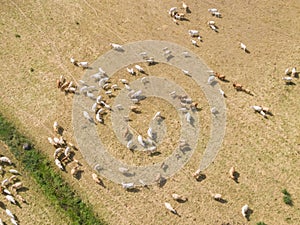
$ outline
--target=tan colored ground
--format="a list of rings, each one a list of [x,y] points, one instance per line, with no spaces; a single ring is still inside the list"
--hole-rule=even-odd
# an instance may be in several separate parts
[[[187,15],[188,20],[175,26],[166,11],[173,6],[180,7],[180,1],[164,1],[158,4],[157,1],[97,1],[93,0],[73,1],[3,1],[0,10],[0,59],[2,65],[0,69],[0,92],[1,112],[17,123],[20,128],[36,141],[37,146],[51,158],[53,149],[48,145],[46,138],[52,134],[51,127],[54,120],[58,120],[66,130],[66,135],[72,137],[71,113],[72,109],[72,96],[66,96],[55,89],[55,80],[62,74],[69,78],[80,79],[83,72],[69,63],[69,58],[73,56],[81,60],[92,62],[108,50],[110,42],[124,43],[148,39],[166,40],[182,45],[199,55],[209,67],[226,75],[230,81],[238,81],[254,92],[255,96],[237,92],[231,87],[232,83],[220,83],[227,96],[227,130],[223,145],[214,163],[205,171],[206,179],[197,183],[190,175],[198,165],[205,145],[205,137],[199,144],[200,148],[185,167],[165,184],[164,188],[152,187],[136,193],[123,192],[122,188],[106,180],[107,189],[93,185],[90,176],[91,170],[84,162],[79,153],[75,155],[84,165],[85,170],[80,181],[71,178],[69,173],[63,175],[78,191],[82,198],[90,202],[98,214],[111,224],[220,224],[224,222],[234,224],[254,224],[259,221],[263,221],[267,224],[300,224],[299,158],[300,148],[299,86],[300,80],[295,80],[296,85],[286,86],[281,79],[286,68],[296,66],[300,69],[300,25],[299,21],[300,5],[298,0],[282,1],[205,1],[188,1],[192,13]],[[270,107],[275,116],[267,120],[252,112],[248,107],[255,104],[260,104]],[[193,47],[187,34],[187,29],[199,29],[205,41],[197,48]],[[283,204],[281,190],[286,187],[293,197],[294,207]],[[233,164],[240,174],[239,185],[228,178],[227,171]],[[174,191],[189,197],[189,201],[181,204],[172,201],[169,194]],[[253,211],[249,223],[242,217],[240,211],[242,206],[247,203]],[[228,202],[224,205],[210,199],[209,191],[221,193]],[[175,216],[166,211],[163,205],[164,201],[170,201],[182,217]],[[217,7],[223,15],[223,19],[216,19],[208,15],[207,8]],[[209,19],[214,19],[221,30],[217,35],[205,25]],[[246,54],[238,48],[240,40],[247,45],[251,53]],[[21,38],[16,38],[14,34],[19,34]]]
[[[150,163],[156,163],[162,161],[172,153],[173,149],[177,147],[181,128],[178,112],[173,105],[161,98],[149,97],[142,101],[137,106],[141,113],[139,114],[131,112],[129,125],[135,135],[141,134],[144,138],[147,137],[147,131],[149,127],[149,121],[151,121],[156,112],[160,111],[165,118],[167,133],[164,141],[158,145],[159,149],[158,150],[161,154],[157,155],[154,157],[149,157],[148,154],[137,150],[134,154],[130,154],[126,148],[118,140],[113,131],[109,113],[104,117],[105,121],[105,126],[98,126],[99,132],[101,139],[109,152],[115,157],[125,162],[130,165],[147,165]],[[143,68],[147,68],[147,75],[163,77],[178,84],[179,81],[181,87],[188,92],[189,96],[195,101],[199,103],[199,118],[202,130],[199,136],[200,139],[206,139],[201,142],[207,143],[209,133],[210,119],[209,106],[202,91],[193,79],[186,77],[182,78],[182,72],[178,69],[166,64],[156,64],[158,65],[148,67],[146,63],[144,64],[140,64]],[[129,82],[142,77],[146,75],[141,74],[133,76],[126,72],[125,68],[114,75],[110,80],[111,84],[118,83],[121,88],[122,86],[120,83],[119,79],[125,79]],[[112,105],[114,98],[108,99],[105,95],[104,90],[99,93],[106,99],[108,104]],[[131,65],[129,67],[131,68],[135,65]]]

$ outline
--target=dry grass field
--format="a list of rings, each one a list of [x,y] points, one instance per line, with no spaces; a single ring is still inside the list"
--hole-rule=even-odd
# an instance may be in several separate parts
[[[26,135],[33,139],[37,147],[49,156],[49,160],[53,158],[53,149],[47,142],[47,137],[53,135],[52,128],[53,121],[57,120],[65,129],[65,136],[69,139],[73,140],[72,115],[72,95],[65,95],[56,88],[56,79],[63,74],[67,79],[79,80],[84,72],[70,63],[70,57],[91,63],[110,49],[109,42],[115,42],[121,44],[142,40],[166,40],[185,47],[202,58],[209,67],[225,75],[230,83],[219,82],[228,97],[226,101],[227,113],[226,134],[222,146],[214,163],[205,171],[206,178],[198,183],[191,175],[199,164],[209,136],[209,109],[201,91],[193,92],[191,87],[189,95],[197,97],[203,110],[198,113],[201,124],[201,139],[191,160],[161,188],[154,186],[141,189],[136,193],[124,191],[120,186],[104,179],[106,189],[94,184],[90,175],[93,170],[85,162],[79,151],[75,156],[83,165],[84,171],[80,180],[74,179],[70,174],[70,168],[62,175],[77,191],[84,200],[92,204],[96,214],[110,224],[253,224],[263,220],[266,224],[300,224],[300,122],[299,79],[294,80],[295,85],[285,85],[282,79],[286,67],[297,67],[300,71],[300,2],[296,0],[199,1],[191,0],[187,1],[192,13],[186,15],[189,21],[180,21],[177,26],[168,15],[167,10],[174,6],[181,7],[181,1],[175,0],[159,1],[73,0],[33,1],[5,0],[1,3],[0,15],[0,112],[15,123]],[[32,200],[31,204],[41,205],[40,210],[45,212],[48,222],[41,222],[41,212],[35,210],[36,206],[23,206],[21,224],[67,224],[59,219],[47,204]],[[171,77],[177,70],[159,64],[150,68],[151,75]],[[263,105],[269,107],[274,115],[266,119],[250,110],[250,105]],[[192,46],[187,30],[198,29],[204,38],[198,48]],[[112,149],[111,154],[133,163],[152,163],[148,158],[131,158]],[[232,86],[233,81],[239,82],[256,94],[253,96],[235,91]],[[292,207],[283,203],[281,190],[285,188],[290,192],[294,203]],[[238,184],[228,177],[228,171],[231,166],[235,166],[240,175]],[[247,203],[253,212],[248,222],[241,214],[241,207]],[[175,202],[170,195],[173,191],[188,197],[188,201],[184,203]],[[181,216],[173,215],[164,208],[164,201],[171,202]],[[223,16],[220,20],[208,14],[207,8],[218,8]],[[210,191],[222,194],[226,202],[222,204],[213,200],[210,195]],[[219,34],[211,30],[206,23],[211,19],[215,20],[219,28]],[[246,43],[251,54],[244,53],[239,47],[240,42]],[[184,76],[177,76],[175,82],[187,87]],[[111,130],[105,131],[100,126],[99,130],[104,136],[112,135]],[[161,101],[152,102],[158,109],[163,105]],[[132,126],[140,130],[139,124],[133,122]],[[162,154],[153,160],[160,160],[166,155]],[[33,223],[32,212],[37,219]],[[116,147],[117,143],[106,143]],[[30,192],[35,188],[28,185]]]

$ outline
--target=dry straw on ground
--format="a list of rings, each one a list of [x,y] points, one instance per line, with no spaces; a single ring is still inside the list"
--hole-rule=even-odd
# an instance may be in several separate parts
[[[79,80],[84,72],[68,62],[71,56],[84,61],[92,62],[110,49],[109,43],[114,42],[122,44],[147,39],[170,41],[183,46],[201,57],[208,66],[214,70],[226,75],[230,83],[219,83],[226,94],[227,120],[226,133],[222,147],[214,163],[205,171],[206,179],[201,182],[196,181],[190,176],[197,166],[205,148],[209,135],[209,113],[206,100],[199,97],[200,105],[204,110],[200,112],[201,136],[197,149],[188,164],[161,188],[154,186],[136,193],[126,192],[119,186],[105,179],[106,190],[94,184],[90,175],[92,170],[78,154],[78,158],[83,164],[84,173],[79,181],[72,178],[69,173],[63,175],[81,195],[84,200],[88,200],[94,206],[94,210],[112,224],[220,224],[224,222],[232,224],[251,224],[261,220],[268,224],[298,224],[300,220],[299,207],[299,141],[299,128],[300,124],[298,95],[300,82],[295,78],[296,85],[286,86],[281,79],[287,67],[299,67],[300,55],[300,25],[298,21],[300,9],[299,1],[243,1],[227,2],[189,1],[191,14],[187,14],[188,21],[182,21],[176,26],[166,11],[173,6],[180,6],[180,1],[169,1],[158,4],[153,1],[105,1],[101,2],[93,0],[76,2],[64,0],[65,1],[6,1],[2,3],[0,11],[1,15],[0,29],[1,43],[0,93],[1,111],[9,118],[15,121],[20,128],[36,141],[36,145],[51,158],[52,150],[47,143],[47,137],[52,135],[51,127],[54,120],[58,120],[65,129],[65,135],[71,139],[73,135],[71,119],[72,107],[72,95],[65,96],[55,88],[55,80],[62,74],[71,79]],[[184,203],[174,202],[172,205],[182,217],[177,217],[165,210],[163,203],[172,201],[170,195],[173,191],[188,197],[188,201]],[[219,19],[215,18],[219,27],[219,33],[212,32],[206,23],[213,18],[206,10],[215,7],[221,11],[223,18]],[[265,119],[248,108],[256,103],[270,107],[275,116]],[[187,30],[199,28],[204,40],[197,48],[191,45]],[[232,81],[241,83],[254,92],[255,96],[235,91],[232,87]],[[293,197],[294,207],[283,204],[281,190],[286,187]],[[240,212],[241,208],[246,203],[253,211],[250,222],[245,221]],[[238,184],[228,178],[228,171],[233,164],[240,175]],[[211,199],[210,192],[222,194],[227,203],[221,204]],[[162,64],[149,68],[151,74],[162,74],[165,69]],[[251,54],[245,54],[239,47],[240,41],[246,44]],[[180,76],[174,80],[184,86],[184,76]],[[204,96],[199,93],[191,93],[191,95]],[[23,214],[29,214],[24,207]]]

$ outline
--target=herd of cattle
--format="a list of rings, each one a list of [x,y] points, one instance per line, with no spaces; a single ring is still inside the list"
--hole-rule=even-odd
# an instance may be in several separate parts
[[[90,116],[89,112],[85,111],[83,113],[84,117],[91,122],[104,123],[104,115],[112,110],[112,106],[107,103],[103,96],[99,95],[95,96],[93,93],[93,87],[86,85],[84,81],[80,80],[78,85],[71,81],[67,81],[62,75],[57,81],[57,88],[66,93],[74,93],[78,91],[87,97],[95,100],[91,110],[94,114],[94,116]],[[55,122],[53,127],[55,132],[59,137],[49,138],[49,143],[55,147],[54,156],[55,163],[61,170],[65,170],[66,166],[70,164],[71,168],[71,173],[75,178],[80,172],[80,168],[81,164],[74,158],[75,152],[78,149],[71,143],[66,141],[63,137],[61,132],[62,128]],[[99,67],[99,72],[91,76],[99,82],[99,86],[104,93],[109,99],[113,97],[116,91],[121,89],[119,84],[110,84],[110,80],[106,73]],[[181,8],[183,12],[179,12],[177,7],[172,7],[168,12],[171,17],[176,24],[186,20],[186,14],[191,13],[191,12],[187,4],[183,3]],[[297,67],[285,69],[285,76],[281,79],[286,82],[286,85],[294,84],[293,79],[298,77]],[[267,119],[268,115],[273,116],[273,115],[268,107],[256,105],[253,105],[249,107]],[[198,46],[202,41],[202,37],[198,30],[188,30],[188,34],[192,38],[191,41],[194,46]],[[137,92],[132,90],[129,83],[126,79],[119,79],[120,83],[124,88],[128,90],[130,97],[138,103],[140,102],[137,97],[131,97],[136,95],[138,96]],[[207,81],[209,85],[217,79],[221,82],[229,82],[223,74],[217,72],[211,71],[211,75]],[[255,96],[253,92],[246,88],[241,83],[233,82],[232,86],[236,91],[243,92],[250,95]],[[125,68],[130,75],[143,74],[145,70],[139,65],[135,65],[134,68]],[[88,62],[80,62],[72,58],[70,58],[71,63],[78,67],[85,69],[89,68]],[[179,202],[185,202],[189,199],[185,196],[182,196],[174,192],[170,197]],[[212,8],[208,9],[208,11],[213,16],[219,19],[223,18],[218,9]],[[242,216],[249,219],[249,207],[246,203],[241,209]],[[214,32],[219,32],[219,28],[217,26],[215,21],[211,20],[206,23]],[[154,57],[148,57],[143,52],[145,61],[149,66],[154,65]],[[231,167],[229,171],[229,177],[236,181],[237,178],[236,174],[235,167]],[[123,47],[120,44],[110,43],[110,46],[117,51],[123,51]],[[171,212],[177,215],[177,212],[168,201],[163,204]],[[221,193],[211,193],[212,197],[217,201],[223,201]],[[99,184],[103,184],[100,178],[93,172],[92,177],[95,182]],[[240,43],[240,47],[245,53],[250,54],[250,52],[244,43]],[[197,170],[193,175],[197,180],[201,176],[203,171]],[[123,186],[127,191],[134,187],[128,184],[123,184]],[[138,106],[129,108],[134,112],[138,112]],[[221,88],[220,93],[225,99],[227,96]],[[192,101],[191,105],[197,107],[198,103]],[[139,143],[143,146],[144,140],[140,138]],[[188,75],[188,71],[181,71],[186,75]],[[168,49],[162,49],[167,54]],[[143,77],[142,81],[143,83],[147,77]],[[123,106],[120,105],[116,108],[123,107]],[[130,150],[130,144],[128,143],[128,147]],[[151,138],[151,130],[149,135]]]

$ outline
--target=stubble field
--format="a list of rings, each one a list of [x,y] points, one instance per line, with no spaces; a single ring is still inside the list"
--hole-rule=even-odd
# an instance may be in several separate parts
[[[185,87],[191,96],[197,99],[202,110],[198,114],[201,125],[201,133],[198,145],[190,161],[161,188],[154,185],[148,188],[141,188],[139,192],[125,192],[122,187],[103,178],[106,188],[94,184],[90,175],[93,170],[85,161],[80,152],[76,152],[76,157],[83,165],[83,172],[80,181],[71,177],[69,166],[63,176],[76,190],[85,201],[91,203],[96,214],[110,224],[253,224],[262,220],[267,224],[300,224],[300,190],[299,186],[300,166],[300,152],[299,79],[294,79],[295,85],[286,85],[282,79],[286,67],[300,67],[300,25],[298,21],[300,13],[300,3],[296,0],[280,1],[188,1],[192,13],[186,15],[189,21],[179,21],[179,26],[174,23],[167,13],[168,9],[174,6],[181,7],[181,1],[109,1],[3,1],[0,10],[0,62],[0,107],[1,113],[11,120],[27,135],[34,140],[36,146],[53,160],[53,149],[47,141],[47,136],[53,136],[52,125],[56,119],[65,129],[65,137],[76,143],[74,139],[72,121],[72,95],[65,95],[56,88],[56,80],[62,74],[68,79],[79,81],[85,72],[68,62],[71,57],[91,63],[104,53],[110,50],[109,43],[113,42],[121,44],[143,40],[163,40],[172,42],[185,47],[200,57],[212,69],[225,75],[230,82],[218,82],[226,94],[226,134],[221,148],[213,164],[204,173],[207,178],[198,183],[191,175],[197,168],[209,137],[210,125],[210,116],[209,107],[202,92],[195,89],[177,69],[162,64],[158,64],[147,68],[149,75],[166,77]],[[140,165],[159,161],[172,152],[172,148],[156,157],[149,158],[143,155],[130,155],[118,150],[120,146],[113,136],[107,144],[112,155],[129,163]],[[154,107],[142,108],[142,113],[138,115],[132,114],[131,126],[139,132],[145,133],[146,129],[140,125],[144,120],[148,121],[152,113],[165,106],[163,100],[147,99]],[[198,29],[203,37],[203,42],[197,47],[192,46],[187,30]],[[274,115],[264,118],[250,109],[251,104],[268,106]],[[235,80],[254,92],[254,96],[235,91],[231,85]],[[283,203],[281,190],[285,188],[290,192],[294,203],[292,207]],[[106,140],[113,135],[109,124],[105,127],[98,126],[99,135]],[[228,177],[228,171],[231,166],[235,166],[240,175],[238,184]],[[183,203],[174,202],[169,195],[174,192],[187,196],[189,201]],[[241,207],[246,203],[253,211],[248,222],[241,214]],[[40,210],[45,211],[49,221],[56,220],[55,214],[45,202]],[[166,201],[172,203],[181,217],[169,213],[163,206]],[[26,223],[32,211],[24,206],[20,220],[20,224]],[[224,18],[213,18],[208,12],[207,8],[218,8]],[[226,202],[222,204],[213,200],[209,192],[221,193]],[[206,24],[208,20],[215,20],[219,28],[219,34],[212,31]],[[165,113],[171,118],[176,118],[176,113],[171,106],[166,105]],[[245,43],[251,54],[244,53],[239,47],[240,42]],[[116,80],[122,76],[123,70],[114,75]],[[177,132],[174,128],[168,135],[176,137]],[[62,224],[59,219],[54,224]],[[29,190],[34,189],[28,185]]]

